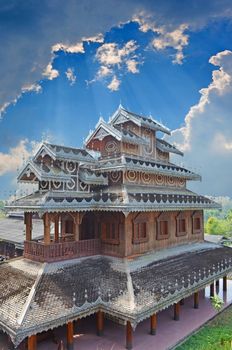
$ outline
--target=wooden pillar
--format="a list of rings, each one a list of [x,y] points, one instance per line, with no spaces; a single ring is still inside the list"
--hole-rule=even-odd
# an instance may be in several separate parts
[[[216,288],[219,288],[219,280],[216,280]]]
[[[54,240],[55,242],[59,242],[59,216],[58,214],[55,218],[54,227]]]
[[[180,301],[180,305],[184,305],[185,301],[186,300],[182,299]]]
[[[194,308],[197,309],[199,308],[199,292],[198,291],[194,293]]]
[[[127,322],[126,327],[126,349],[130,350],[131,348],[132,350],[132,344],[133,332],[131,324],[128,320]]]
[[[50,243],[51,238],[50,237],[50,222],[49,213],[45,213],[43,217],[44,223],[44,243],[45,245],[49,245]]]
[[[180,316],[180,303],[178,302],[179,303],[175,303],[174,306],[174,320],[177,321],[179,320]]]
[[[28,350],[36,350],[37,348],[37,336],[35,335],[31,335],[33,336],[29,336],[28,339]]]
[[[73,339],[74,331],[73,322],[68,322],[67,325],[67,350],[73,350],[74,346],[73,348]]]
[[[155,335],[156,334],[157,322],[157,316],[158,315],[154,314],[150,316],[150,333],[151,335]]]
[[[227,291],[227,276],[224,276],[223,279],[223,291]]]
[[[210,286],[210,297],[214,297],[215,293],[214,288],[214,281]]]
[[[129,256],[132,254],[133,248],[132,242],[133,236],[132,237],[133,227],[133,214],[128,212],[125,212],[124,215],[124,234],[122,240],[123,238],[124,251],[123,253],[125,257]]]
[[[96,317],[97,315],[97,334],[98,336],[102,336],[103,335],[104,323],[104,315],[103,311],[98,311]]]
[[[32,213],[24,213],[24,223],[26,226],[26,241],[31,241],[32,239]]]

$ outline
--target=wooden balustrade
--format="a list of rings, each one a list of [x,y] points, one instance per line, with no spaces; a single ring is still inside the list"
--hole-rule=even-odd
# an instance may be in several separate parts
[[[68,242],[56,243],[50,243],[49,245],[45,245],[43,242],[25,241],[24,246],[24,257],[30,259],[41,262],[50,262],[86,256],[91,256],[101,254],[101,243],[99,239],[89,239],[91,240],[72,241]]]

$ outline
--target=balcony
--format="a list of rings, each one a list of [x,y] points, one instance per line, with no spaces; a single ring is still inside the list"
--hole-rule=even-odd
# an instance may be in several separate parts
[[[100,254],[121,257],[122,253],[119,245],[112,244],[103,242],[99,239],[90,239],[86,240],[64,242],[56,243],[58,242],[53,242],[46,246],[43,242],[27,241],[24,242],[24,256],[25,258],[40,262],[52,262],[65,260],[83,257],[92,256]]]
[[[25,241],[24,244],[24,257],[35,261],[42,262],[48,262],[61,261],[63,260],[77,258],[85,256],[92,256],[97,255],[101,253],[101,245],[99,239],[89,239],[91,240],[72,241],[68,242],[56,243],[50,243],[49,245],[45,245],[43,242]]]

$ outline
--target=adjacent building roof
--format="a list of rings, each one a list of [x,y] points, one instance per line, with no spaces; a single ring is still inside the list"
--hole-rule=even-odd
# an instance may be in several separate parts
[[[171,248],[129,260],[99,256],[71,260],[57,263],[43,264],[30,261],[22,258],[3,263],[0,269],[0,277],[1,281],[0,288],[0,325],[12,338],[13,342],[17,345],[27,336],[54,328],[72,320],[94,313],[100,309],[109,314],[115,316],[124,323],[129,320],[134,327],[142,320],[203,288],[214,280],[232,271],[232,249],[204,242]]]
[[[8,242],[14,244],[19,248],[23,249],[25,238],[25,229],[24,220],[21,218],[4,218],[0,220],[0,241],[3,241]],[[43,237],[43,221],[39,219],[33,219],[32,239],[37,240]]]

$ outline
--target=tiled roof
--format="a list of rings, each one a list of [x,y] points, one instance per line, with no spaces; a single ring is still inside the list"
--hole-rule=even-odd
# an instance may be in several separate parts
[[[106,159],[102,159],[96,169],[98,169],[101,171],[120,170],[120,169],[141,171],[145,171],[148,173],[152,173],[166,175],[170,175],[185,178],[189,180],[201,180],[201,176],[183,167],[168,162],[153,161],[136,157],[122,156],[123,157],[110,158]]]
[[[221,206],[210,199],[206,197],[198,195],[192,192],[185,192],[176,190],[169,193],[167,189],[162,193],[159,189],[156,194],[155,188],[149,192],[147,191],[143,192],[143,189],[138,187],[137,191],[130,191],[130,187],[123,186],[115,191],[110,192],[98,191],[84,194],[80,196],[75,196],[75,192],[71,197],[68,193],[56,193],[50,192],[38,194],[38,192],[32,195],[17,200],[8,206],[12,209],[23,208],[28,211],[36,211],[40,210],[57,211],[69,210],[76,211],[94,210],[129,211],[133,212],[142,211],[176,210],[195,210],[207,208],[221,208]]]
[[[69,147],[67,147],[59,145],[50,144],[46,142],[45,144],[55,155],[57,159],[61,159],[77,161],[84,161],[89,162],[87,161],[94,162],[94,158],[84,149]]]
[[[30,262],[24,259],[18,260],[12,263],[2,263],[0,271],[1,284],[0,289],[0,327],[10,334],[16,344],[29,335],[56,327],[65,323],[70,320],[85,316],[95,312],[100,308],[124,321],[129,320],[135,325],[143,319],[148,317],[153,313],[163,309],[209,284],[217,278],[232,271],[232,249],[206,243],[199,244],[169,249],[161,253],[154,253],[128,261],[122,259],[99,256],[43,265]]]
[[[156,144],[158,149],[164,152],[169,152],[178,154],[182,156],[183,156],[183,152],[179,151],[175,146],[162,139],[156,138],[157,143]]]
[[[127,119],[128,120],[133,120],[137,121],[140,125],[150,129],[155,130],[161,131],[165,133],[170,134],[170,130],[167,127],[153,119],[151,116],[149,117],[144,116],[131,112],[127,110],[121,106],[119,106],[119,107],[112,117],[110,121],[111,124],[113,125],[117,123],[117,120],[120,116],[121,115]]]

